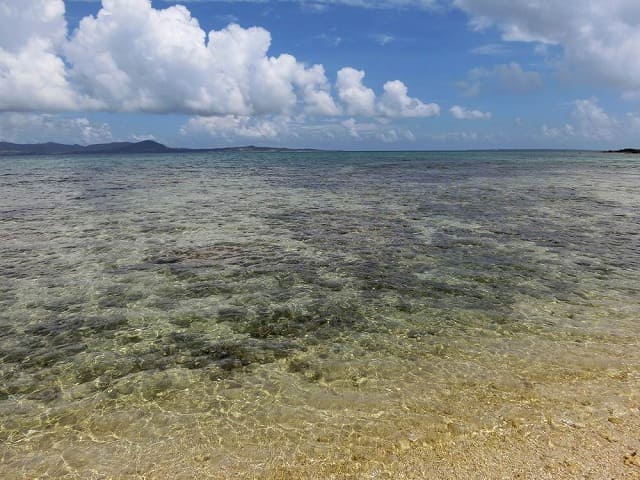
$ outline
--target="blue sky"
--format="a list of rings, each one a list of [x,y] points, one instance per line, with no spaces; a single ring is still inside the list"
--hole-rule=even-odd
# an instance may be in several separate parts
[[[23,142],[52,141],[82,143],[152,138],[173,146],[273,145],[278,146],[358,149],[573,148],[604,148],[640,145],[640,4],[637,0],[535,0],[393,0],[243,1],[104,0],[100,1],[0,0],[0,140]]]

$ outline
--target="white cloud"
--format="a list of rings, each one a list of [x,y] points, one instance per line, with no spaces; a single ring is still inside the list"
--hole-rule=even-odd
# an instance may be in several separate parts
[[[322,41],[324,43],[333,47],[337,47],[341,44],[343,40],[342,37],[335,35],[324,33],[321,34],[316,36],[315,38]]]
[[[572,116],[576,124],[577,130],[582,136],[601,139],[610,139],[615,136],[616,124],[617,122],[611,117],[600,107],[595,99],[580,99],[575,101]]]
[[[376,138],[381,141],[385,143],[395,143],[401,141],[407,141],[411,142],[415,141],[415,137],[411,130],[403,130],[394,128],[390,128],[390,129],[382,131],[377,134]]]
[[[637,137],[640,133],[640,114],[628,113],[627,116],[627,120],[632,130],[632,133]]]
[[[190,144],[209,145],[235,145],[250,144],[280,146],[284,145],[304,147],[323,146],[329,140],[335,145],[341,145],[345,148],[372,148],[376,145],[397,144],[406,144],[415,141],[415,134],[409,129],[393,125],[383,118],[377,118],[372,121],[360,121],[353,118],[343,119],[327,118],[314,120],[303,116],[294,117],[284,116],[269,116],[261,118],[236,116],[191,118],[180,130],[183,140]]]
[[[539,89],[542,85],[542,81],[539,73],[531,71],[525,71],[518,63],[512,62],[511,63],[498,65],[489,73],[494,76],[502,88],[511,93],[528,93]]]
[[[574,71],[575,77],[589,81],[598,81],[624,92],[624,98],[638,98],[633,92],[640,92],[640,64],[637,53],[640,49],[640,2],[636,0],[539,0],[535,1],[493,0],[296,0],[305,8],[322,12],[332,5],[339,5],[375,9],[429,9],[446,8],[453,5],[468,13],[474,28],[482,29],[494,26],[501,30],[505,41],[537,42],[539,48],[540,43],[558,45],[562,47],[565,60],[561,68],[569,67]],[[483,55],[501,55],[504,50],[494,44],[476,48],[471,52]],[[467,81],[459,85],[470,95],[476,95],[481,87],[480,83]],[[182,3],[207,0],[182,0]],[[265,0],[247,0],[259,2]]]
[[[383,120],[376,122],[359,122],[353,118],[351,118],[341,122],[344,131],[336,133],[338,138],[342,134],[347,133],[350,137],[357,140],[369,142],[375,140],[385,143],[407,142],[411,142],[415,141],[415,136],[411,130],[407,129],[394,127],[390,126]]]
[[[64,61],[53,52],[52,45],[47,39],[33,38],[16,52],[11,52],[0,47],[0,111],[24,111],[39,110],[43,111],[70,110],[77,108],[79,104],[78,98],[68,81]]]
[[[468,132],[465,131],[461,132],[448,132],[440,134],[436,134],[432,135],[432,139],[439,142],[454,143],[463,143],[474,142],[480,139],[480,135],[476,132]]]
[[[576,135],[575,129],[571,124],[566,124],[561,127],[549,127],[548,125],[544,124],[541,129],[541,133],[543,137],[550,139],[554,139],[566,137],[572,137]]]
[[[108,142],[114,140],[108,124],[96,124],[85,118],[67,118],[56,115],[27,113],[5,113],[0,115],[0,141],[33,143],[50,141],[54,137],[58,142],[74,143],[78,142],[85,144]]]
[[[258,27],[246,28],[233,24],[222,30],[206,34],[184,6],[174,6],[161,10],[153,8],[148,0],[104,0],[102,9],[97,16],[83,18],[65,50],[66,56],[72,65],[71,76],[82,92],[99,101],[104,109],[120,111],[138,111],[158,113],[177,112],[204,115],[231,115],[271,114],[292,111],[300,104],[311,112],[319,114],[337,114],[338,110],[329,93],[329,85],[322,66],[307,67],[290,55],[268,56],[271,39],[270,32]]]
[[[2,28],[0,28],[0,45],[4,50],[15,53],[21,50],[24,45],[35,39],[43,40],[53,46],[57,46],[64,42],[66,36],[67,26],[64,16],[65,8],[63,0],[0,0],[0,20]]]
[[[132,134],[130,137],[131,140],[135,142],[139,142],[151,140],[152,141],[158,141],[157,137],[155,135],[151,134]]]
[[[314,0],[316,3],[341,4],[358,7],[369,8],[379,8],[383,9],[394,8],[415,8],[428,9],[433,8],[437,5],[437,0]]]
[[[470,110],[460,106],[456,105],[450,109],[450,112],[454,118],[464,120],[475,120],[473,119],[487,120],[491,119],[492,115],[490,112],[483,112],[479,110]]]
[[[236,128],[245,137],[268,138],[281,131],[273,118],[292,118],[303,114],[306,118],[348,115],[378,118],[426,117],[439,114],[439,107],[408,96],[406,85],[398,80],[387,82],[380,97],[363,84],[364,72],[348,67],[339,70],[335,87],[340,103],[334,99],[323,65],[306,65],[287,53],[270,57],[271,34],[261,27],[244,28],[234,23],[219,31],[205,32],[185,6],[177,5],[162,9],[154,8],[150,0],[102,0],[102,7],[96,15],[83,18],[68,39],[63,0],[23,0],[17,9],[13,0],[0,0],[0,104],[0,111],[16,112],[89,110],[123,112],[182,113],[195,116],[186,129],[221,132]],[[393,5],[407,7],[427,7],[432,1],[397,1]],[[350,5],[377,8],[390,7],[384,2],[352,1]],[[207,122],[205,117],[218,117]]]
[[[431,9],[437,7],[438,3],[437,0],[275,0],[285,3],[300,3],[302,7],[322,12],[328,7],[332,5],[341,5],[372,9],[385,9],[406,8]],[[230,3],[246,2],[265,3],[268,0],[221,0]],[[202,2],[212,2],[217,0],[182,0],[181,3]],[[175,0],[163,0],[169,2]]]
[[[338,95],[341,101],[346,105],[347,114],[357,116],[376,116],[401,118],[422,117],[427,117],[439,115],[440,111],[439,105],[432,103],[426,104],[419,100],[408,96],[408,90],[405,84],[398,80],[386,82],[383,87],[383,93],[377,101],[374,91],[362,83],[366,72],[347,67],[342,69],[338,72],[337,85]]]
[[[628,115],[626,119],[620,121],[606,113],[596,99],[577,99],[572,103],[573,108],[570,114],[572,121],[560,127],[551,127],[545,124],[541,129],[541,134],[544,138],[562,140],[567,140],[573,138],[592,141],[622,141],[626,137],[631,137],[634,127],[634,115]]]
[[[476,68],[469,71],[466,80],[457,83],[456,86],[467,96],[475,96],[488,87],[494,89],[500,93],[521,94],[529,93],[537,90],[542,87],[542,80],[540,74],[536,72],[523,70],[521,66],[516,62],[512,62],[507,64],[499,64],[490,69],[482,68]]]
[[[305,113],[313,115],[329,116],[333,116],[341,114],[341,110],[335,103],[333,98],[330,93],[330,86],[326,78],[324,68],[320,65],[316,65],[311,68],[299,69],[295,72],[294,82],[298,87],[305,104]]]
[[[527,1],[497,0],[454,0],[454,4],[469,14],[474,28],[479,29],[495,26],[502,31],[503,39],[507,41],[535,42],[558,45],[563,48],[565,64],[582,77],[592,81],[596,80],[624,91],[640,91],[640,8],[639,0],[549,0]]]
[[[384,91],[379,103],[379,109],[383,115],[391,117],[428,117],[440,115],[440,106],[434,103],[426,104],[419,100],[408,96],[408,90],[405,84],[398,80],[386,82],[383,87]]]
[[[275,138],[285,131],[288,123],[288,118],[262,118],[258,119],[254,117],[244,116],[227,115],[218,117],[192,117],[181,129],[182,136],[204,135],[210,138],[217,139],[227,142],[238,140],[270,140]]]
[[[480,92],[483,85],[480,81],[476,80],[472,80],[466,79],[468,80],[462,80],[455,83],[455,87],[459,89],[464,96],[469,97],[473,97],[477,96]]]
[[[346,67],[338,71],[336,84],[339,98],[346,106],[348,115],[365,116],[372,116],[375,112],[375,102],[376,96],[373,90],[364,86],[362,82],[365,75],[364,71],[354,69],[349,67]]]
[[[340,125],[344,128],[344,132],[339,133],[347,133],[351,138],[363,141],[368,141],[377,140],[386,143],[393,143],[402,141],[407,142],[411,142],[415,141],[415,136],[411,130],[407,129],[390,126],[387,122],[382,119],[376,122],[359,122],[352,118],[342,121]]]
[[[505,45],[501,43],[492,43],[488,44],[481,45],[470,50],[471,53],[478,55],[497,56],[501,55],[505,55],[509,53],[509,49]]]
[[[351,137],[356,138],[361,138],[359,132],[358,124],[356,120],[353,118],[349,118],[351,119],[344,120],[341,124],[346,130]]]
[[[67,27],[64,17],[65,7],[62,0],[26,0],[19,2],[12,0],[0,0],[0,111],[59,110],[74,109],[80,101],[68,82],[65,64],[57,54],[57,49],[64,43]]]
[[[384,46],[394,41],[395,37],[391,35],[382,33],[378,33],[371,36],[372,39],[377,43],[382,46]]]

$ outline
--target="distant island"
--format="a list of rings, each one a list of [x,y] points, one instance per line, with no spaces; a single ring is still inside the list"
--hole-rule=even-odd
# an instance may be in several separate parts
[[[640,149],[630,148],[623,148],[625,149],[615,150],[608,150],[604,152],[606,153],[614,153],[633,154],[640,154]]]
[[[313,151],[313,149],[295,149],[251,146],[211,148],[203,149],[172,148],[151,140],[137,142],[118,142],[88,145],[69,145],[57,143],[19,144],[4,142],[0,142],[0,156],[41,155],[110,154],[153,154],[176,153],[211,152],[274,152],[297,151]]]
[[[20,144],[0,141],[0,156],[57,155],[87,155],[110,154],[159,154],[182,153],[231,152],[303,152],[320,150],[308,148],[298,148],[247,146],[203,148],[177,148],[169,147],[152,140],[146,140],[138,142],[116,142],[86,145],[75,144],[71,145],[51,142],[31,144]],[[606,153],[640,154],[640,149],[632,148],[602,151]]]

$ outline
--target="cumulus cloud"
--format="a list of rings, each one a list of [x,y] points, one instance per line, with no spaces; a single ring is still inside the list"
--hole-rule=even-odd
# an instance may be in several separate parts
[[[377,135],[377,139],[385,143],[393,143],[401,141],[415,141],[415,136],[411,130],[407,130],[392,128],[380,132]]]
[[[0,115],[0,139],[4,141],[33,143],[50,141],[53,137],[59,142],[74,143],[79,142],[85,144],[108,142],[113,140],[112,132],[108,124],[102,123],[95,123],[83,117],[77,118],[67,118],[56,115],[28,113],[5,113]]]
[[[65,64],[56,52],[65,41],[67,27],[64,17],[65,7],[62,0],[26,0],[22,3],[11,0],[0,0],[0,111],[58,110],[71,109],[77,105],[79,100],[68,82]]]
[[[555,0],[524,1],[500,0],[454,0],[454,4],[469,14],[474,28],[481,29],[494,26],[501,30],[505,41],[534,42],[557,45],[563,47],[565,64],[580,74],[625,91],[640,91],[640,62],[638,54],[640,50],[640,3],[636,0],[566,0],[559,2]]]
[[[123,111],[140,111],[157,113],[176,112],[206,115],[242,115],[279,113],[293,110],[299,102],[312,113],[335,115],[339,111],[329,92],[329,85],[322,65],[307,67],[290,55],[268,56],[271,39],[270,32],[258,27],[246,28],[233,24],[222,30],[205,33],[186,7],[178,5],[161,10],[153,8],[149,0],[103,0],[103,6],[97,16],[84,18],[65,49],[66,56],[72,65],[71,77],[84,94],[101,102],[102,108]]]
[[[531,42],[542,44],[562,46],[565,65],[574,70],[576,74],[622,90],[627,93],[640,92],[640,62],[638,55],[640,48],[640,3],[636,0],[549,0],[527,1],[499,0],[442,0],[438,2],[414,0],[381,1],[357,0],[327,0],[320,3],[342,3],[373,8],[432,8],[438,5],[453,5],[470,15],[472,27],[478,30],[495,27],[500,30],[505,41]],[[503,50],[490,47],[476,49],[475,53],[492,54]]]
[[[353,69],[355,68],[346,67],[338,71],[336,84],[339,98],[346,106],[348,115],[360,115],[369,116],[374,114],[376,96],[373,90],[364,86],[362,82],[365,75],[364,71]]]
[[[431,9],[438,6],[437,0],[278,0],[276,1],[292,3],[295,2],[300,3],[302,7],[321,12],[325,11],[327,7],[334,5],[343,5],[353,7],[358,7],[372,9],[416,8],[423,9]],[[232,3],[252,1],[258,3],[264,2],[266,0],[221,0]],[[215,0],[182,0],[182,3],[210,1]],[[173,0],[164,0],[168,2]]]
[[[429,117],[439,115],[440,111],[439,105],[432,103],[426,104],[419,100],[408,96],[408,90],[405,84],[398,80],[386,82],[383,87],[384,91],[379,103],[379,109],[383,115],[391,117]]]
[[[450,112],[454,118],[464,120],[475,120],[473,119],[487,120],[491,119],[492,115],[490,112],[483,112],[479,110],[472,110],[456,105],[450,109]]]
[[[13,0],[0,0],[0,18],[2,18],[2,27],[0,31],[0,46],[7,51],[14,52],[18,51],[31,40],[38,38],[54,45],[59,45],[65,41],[67,26],[64,18],[65,6],[63,0],[31,0],[20,2]]]
[[[541,133],[544,138],[551,139],[556,139],[566,137],[571,137],[576,135],[575,129],[571,124],[566,124],[561,127],[551,127],[545,124],[541,128]]]
[[[426,104],[419,100],[408,96],[408,90],[405,84],[398,80],[386,82],[383,87],[383,93],[378,100],[374,91],[363,84],[365,72],[348,67],[342,69],[338,72],[337,85],[338,95],[341,101],[346,105],[347,114],[357,116],[375,116],[402,118],[437,116],[440,112],[440,106],[434,103]]]
[[[579,138],[589,140],[610,141],[627,136],[633,133],[634,125],[634,115],[629,114],[626,119],[620,121],[608,114],[598,103],[597,99],[592,98],[590,99],[580,99],[576,100],[572,103],[573,107],[570,116],[572,121],[559,127],[554,127],[544,124],[541,129],[541,133],[543,137],[551,139],[561,139]]]
[[[53,51],[51,43],[47,39],[34,38],[17,51],[12,52],[0,47],[0,111],[23,111],[40,110],[49,111],[74,109],[80,104],[79,99],[69,83],[64,63]]]
[[[512,62],[507,64],[499,64],[490,69],[482,68],[476,68],[469,71],[467,75],[467,79],[459,82],[455,85],[467,96],[476,96],[483,90],[488,88],[493,89],[501,93],[520,94],[530,93],[539,89],[542,87],[542,80],[539,73],[532,71],[525,71],[517,62]]]
[[[351,118],[342,121],[340,125],[344,128],[344,133],[346,132],[350,137],[357,140],[366,141],[376,140],[385,143],[393,143],[401,141],[405,141],[411,142],[415,141],[415,136],[410,129],[394,127],[389,125],[385,121],[369,122],[358,122],[355,118]]]
[[[585,137],[608,139],[615,137],[616,121],[600,107],[595,99],[580,99],[575,101],[572,116],[576,124],[578,132]]]
[[[331,117],[345,115],[381,118],[427,117],[439,114],[439,106],[409,97],[406,85],[398,80],[387,82],[379,96],[363,84],[364,72],[348,67],[339,70],[335,87],[328,81],[323,65],[308,65],[285,53],[275,56],[269,54],[271,34],[261,27],[244,28],[236,24],[206,33],[184,5],[154,8],[150,0],[104,0],[97,15],[83,18],[74,32],[68,37],[63,0],[22,0],[18,8],[13,0],[0,0],[0,111],[18,112],[87,110],[122,112],[181,113],[195,116],[187,130],[225,131],[234,128],[247,137],[266,138],[278,131],[273,122],[275,117]],[[415,7],[431,5],[432,1],[398,1],[395,6]],[[347,3],[364,7],[385,7],[384,2],[353,1]]]
[[[199,136],[204,135],[214,139],[218,139],[223,141],[248,140],[265,140],[274,139],[285,131],[289,122],[287,118],[258,118],[247,116],[228,115],[217,117],[193,117],[182,127],[180,133],[185,136]]]
[[[399,143],[405,144],[415,141],[415,135],[410,129],[392,124],[385,118],[379,117],[372,119],[357,119],[353,118],[339,119],[328,117],[311,119],[303,116],[292,117],[279,115],[259,118],[238,116],[214,117],[194,117],[184,124],[180,131],[182,138],[192,144],[211,145],[212,140],[221,145],[255,144],[279,146],[285,143],[290,146],[309,147],[325,145],[327,141],[345,148],[371,148],[376,145],[380,146]]]

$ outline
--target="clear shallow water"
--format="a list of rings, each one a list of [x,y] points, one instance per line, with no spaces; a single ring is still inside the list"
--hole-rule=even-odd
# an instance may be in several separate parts
[[[255,476],[279,468],[279,464],[363,465],[361,473],[384,472],[385,454],[539,423],[549,419],[584,422],[627,409],[640,363],[640,163],[636,157],[568,152],[361,153],[316,152],[279,154],[7,158],[0,165],[0,463],[9,478],[40,476],[86,478],[185,475]]]

